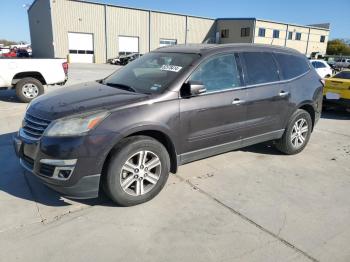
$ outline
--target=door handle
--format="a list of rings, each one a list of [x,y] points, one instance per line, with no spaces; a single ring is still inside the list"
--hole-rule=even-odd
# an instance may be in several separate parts
[[[239,98],[235,98],[232,102],[233,105],[239,105],[245,102],[244,100],[240,100]]]
[[[289,92],[283,91],[284,90],[280,91],[279,96],[283,97],[289,95]]]

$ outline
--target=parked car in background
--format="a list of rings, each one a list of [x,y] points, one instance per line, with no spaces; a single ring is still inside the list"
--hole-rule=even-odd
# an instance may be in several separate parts
[[[142,56],[142,54],[137,53],[134,53],[126,55],[121,55],[116,58],[110,59],[109,58],[108,63],[114,64],[117,65],[125,65],[138,58]]]
[[[326,61],[329,66],[331,66],[332,69],[334,69],[335,62],[336,62],[334,57],[330,57],[326,56],[328,57],[324,57],[324,61]]]
[[[18,56],[16,57],[28,57],[26,58],[30,57],[30,56],[29,52],[25,49],[17,49],[16,55]]]
[[[181,45],[160,48],[147,54],[102,80],[78,85],[54,91],[33,101],[28,108],[25,117],[14,144],[22,166],[45,184],[67,196],[78,198],[93,198],[98,196],[100,185],[113,201],[124,207],[144,203],[156,196],[164,186],[170,172],[176,173],[178,166],[193,161],[265,141],[274,140],[277,148],[285,154],[297,154],[305,148],[310,138],[311,133],[321,114],[323,83],[305,56],[294,50],[279,47],[256,45],[237,44],[233,45]]]
[[[17,57],[17,50],[13,49],[12,49],[10,50],[8,51],[10,52],[5,53],[4,52],[2,56],[4,57],[9,58]]]
[[[9,48],[5,47],[0,47],[0,57],[4,56],[2,55],[9,52],[11,50]]]
[[[337,68],[349,68],[350,70],[350,59],[346,58],[342,58],[344,59],[340,59],[336,61],[334,66]]]
[[[324,94],[324,99],[326,103],[335,104],[345,107],[345,108],[350,109],[350,70],[345,70],[330,78],[326,79],[325,83]]]
[[[120,63],[121,65],[125,65],[141,57],[143,55],[138,53],[132,53],[134,54],[130,54],[125,57],[126,58],[121,59]]]
[[[328,63],[322,60],[310,60],[311,63],[314,68],[321,78],[327,78],[332,76],[333,74],[333,70],[329,65]]]
[[[115,58],[111,58],[107,60],[107,63],[111,64],[116,65],[119,58],[119,56]]]
[[[0,89],[9,89],[16,88],[16,94],[20,101],[25,102],[29,102],[38,96],[44,93],[44,85],[64,84],[67,80],[68,76],[68,65],[65,59],[22,59],[16,58],[12,59],[0,58]]]

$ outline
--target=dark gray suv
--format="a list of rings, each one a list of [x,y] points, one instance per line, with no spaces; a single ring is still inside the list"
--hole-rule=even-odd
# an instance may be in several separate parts
[[[169,172],[175,173],[179,165],[257,143],[273,140],[280,151],[287,154],[296,154],[303,150],[308,142],[312,131],[320,116],[322,105],[322,81],[303,55],[290,49],[270,46],[243,44],[229,45],[182,45],[158,49],[134,61],[103,80],[82,84],[52,92],[36,99],[28,107],[22,126],[14,140],[15,148],[23,167],[48,186],[68,197],[77,198],[96,198],[101,188],[119,205],[128,206],[148,201],[159,193],[167,181]]]

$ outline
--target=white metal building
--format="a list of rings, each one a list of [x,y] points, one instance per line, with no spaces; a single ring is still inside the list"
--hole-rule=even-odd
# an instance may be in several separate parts
[[[113,58],[121,54],[138,52],[145,53],[162,46],[191,43],[228,43],[241,42],[264,43],[289,46],[298,50],[308,55],[315,51],[324,52],[328,41],[329,29],[315,26],[299,26],[251,18],[239,19],[216,19],[126,7],[76,0],[35,0],[28,11],[32,49],[35,57],[70,57],[70,62],[91,63],[105,63],[109,58]],[[300,31],[301,35],[301,40],[289,39],[289,32],[295,29],[295,37]],[[317,39],[320,35],[324,36],[323,42],[318,43]],[[264,37],[260,33],[263,28],[265,32]],[[278,39],[275,34],[277,29],[279,32]]]

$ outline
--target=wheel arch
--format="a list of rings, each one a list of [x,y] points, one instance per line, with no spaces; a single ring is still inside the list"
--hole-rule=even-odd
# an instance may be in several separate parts
[[[21,79],[28,78],[32,78],[36,79],[42,83],[40,84],[46,85],[46,81],[42,74],[40,72],[34,71],[27,71],[25,72],[21,72],[14,75],[12,81],[12,85],[17,85],[15,84],[21,80]]]
[[[110,157],[113,150],[123,139],[134,136],[147,136],[152,138],[156,140],[162,144],[167,150],[169,154],[170,160],[170,170],[172,173],[176,173],[178,168],[177,151],[175,145],[173,141],[166,131],[155,128],[137,127],[139,128],[130,129],[129,132],[123,134],[123,135],[119,136],[117,140],[112,146],[109,150],[103,163],[102,172],[103,174],[107,168]]]
[[[302,109],[306,111],[310,114],[312,121],[312,131],[315,125],[316,117],[316,111],[314,107],[311,102],[303,102],[305,103],[301,103],[297,108],[298,109]]]
[[[173,142],[169,136],[164,132],[158,130],[154,130],[150,129],[151,130],[144,130],[132,133],[127,136],[127,137],[138,136],[147,136],[153,138],[162,144],[167,150],[169,154],[170,160],[170,170],[172,173],[176,173],[178,165],[177,160],[177,155],[175,146]]]

